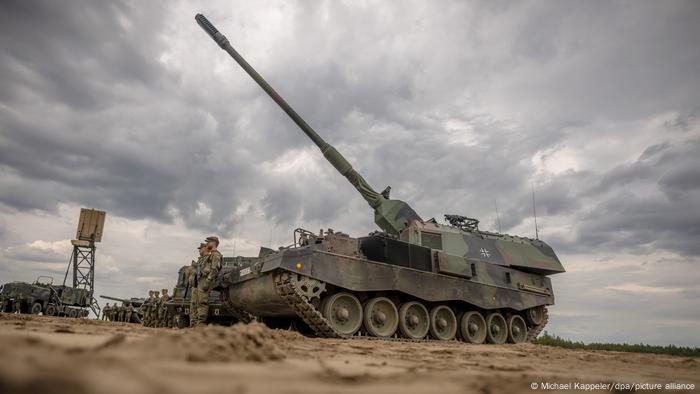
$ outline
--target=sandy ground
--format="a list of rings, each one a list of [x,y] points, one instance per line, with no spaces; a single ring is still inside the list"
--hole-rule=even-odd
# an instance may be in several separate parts
[[[535,345],[469,345],[457,342],[440,343],[436,342],[413,343],[358,339],[342,340],[307,338],[292,332],[269,329],[260,324],[180,330],[152,329],[133,324],[20,315],[0,314],[0,393],[278,393],[489,393],[585,391],[574,384],[601,383],[643,384],[648,383],[691,383],[700,386],[700,359],[668,356],[610,352],[574,351]],[[543,389],[542,383],[572,384],[559,390]],[[665,389],[661,392],[681,393],[689,391]]]

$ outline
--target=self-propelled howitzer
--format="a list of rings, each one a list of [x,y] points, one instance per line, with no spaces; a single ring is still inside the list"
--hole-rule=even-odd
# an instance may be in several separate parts
[[[426,337],[445,340],[457,337],[474,344],[486,341],[493,343],[518,342],[534,339],[547,322],[546,306],[554,303],[551,281],[547,275],[565,271],[552,248],[541,240],[481,231],[477,220],[457,215],[445,215],[447,224],[422,219],[407,203],[389,198],[389,187],[383,193],[377,193],[337,150],[318,135],[264,79],[249,65],[224,36],[202,14],[194,18],[214,41],[236,61],[320,149],[326,159],[351,183],[374,210],[376,224],[385,232],[357,238],[330,231],[318,235],[302,229],[295,230],[295,243],[246,267],[222,271],[218,281],[226,303],[264,319],[299,318],[320,336],[340,337],[361,334],[380,337],[401,336],[416,339]]]

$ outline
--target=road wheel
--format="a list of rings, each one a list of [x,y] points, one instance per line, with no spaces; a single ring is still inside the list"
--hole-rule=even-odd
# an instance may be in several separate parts
[[[431,309],[430,314],[430,332],[432,337],[439,340],[453,340],[457,331],[457,321],[454,313],[447,305],[439,305]]]
[[[43,310],[41,303],[37,302],[36,302],[32,305],[31,310],[31,314],[33,314],[37,315],[42,312],[42,308]]]
[[[415,301],[411,301],[401,305],[399,312],[399,330],[404,337],[411,339],[421,339],[425,337],[429,331],[430,319],[427,309],[419,302]]]
[[[336,332],[344,336],[353,336],[360,328],[363,320],[362,305],[355,295],[345,292],[341,292],[329,296],[324,304],[323,315],[329,322]]]
[[[68,312],[68,316],[71,318],[77,318],[78,316],[78,310],[76,309],[70,309]]]
[[[53,305],[47,305],[46,309],[44,311],[44,315],[49,316],[54,316],[56,313],[56,307]]]
[[[519,343],[524,342],[527,338],[527,334],[528,332],[526,323],[524,319],[519,315],[513,315],[509,318],[508,325],[508,338],[509,342],[514,343]]]
[[[478,311],[468,311],[462,315],[460,322],[460,332],[461,336],[465,342],[476,344],[480,344],[485,341],[487,333],[486,322],[483,316]]]
[[[364,325],[369,335],[377,337],[390,337],[395,333],[398,326],[399,318],[397,308],[391,300],[385,297],[377,297],[369,300],[364,307]]]
[[[527,309],[526,314],[527,321],[532,325],[535,326],[542,324],[544,320],[545,315],[545,311],[543,306],[538,306],[531,308]]]
[[[508,328],[507,323],[505,319],[500,313],[495,312],[487,315],[486,319],[487,335],[487,339],[489,343],[496,344],[502,344],[506,342],[508,335]]]

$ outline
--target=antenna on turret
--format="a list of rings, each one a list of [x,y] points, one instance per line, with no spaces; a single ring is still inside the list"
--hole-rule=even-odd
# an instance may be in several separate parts
[[[538,228],[536,211],[535,194],[534,187],[534,183],[531,183],[532,197],[533,210],[535,229],[536,235],[536,239],[539,239],[538,232]]]
[[[500,217],[497,202],[497,200],[494,200],[495,207],[497,218],[498,232],[501,233],[502,233]]]

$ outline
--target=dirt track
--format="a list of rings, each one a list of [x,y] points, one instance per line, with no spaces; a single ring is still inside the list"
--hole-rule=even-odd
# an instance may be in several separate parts
[[[612,352],[575,351],[534,345],[468,345],[456,342],[442,343],[416,343],[362,340],[339,340],[307,338],[295,333],[270,329],[258,324],[183,330],[149,329],[133,324],[0,314],[0,393],[196,393],[436,393],[473,393],[550,392],[554,390],[531,389],[532,383],[687,383],[700,384],[700,359]],[[681,394],[682,390],[661,390]]]

